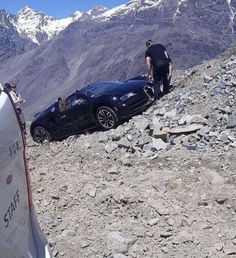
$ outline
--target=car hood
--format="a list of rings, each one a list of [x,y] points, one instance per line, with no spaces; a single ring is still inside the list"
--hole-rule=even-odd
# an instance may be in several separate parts
[[[128,80],[130,81],[122,82],[112,82],[106,81],[108,82],[101,82],[89,85],[79,91],[80,93],[89,97],[96,97],[107,94],[120,94],[135,91],[139,91],[144,85],[148,85],[146,80]]]
[[[52,112],[50,111],[54,108],[57,108],[58,104],[58,102],[56,101],[54,102],[41,111],[36,113],[35,115],[34,113],[33,121],[36,120],[43,115],[48,114],[46,113]]]

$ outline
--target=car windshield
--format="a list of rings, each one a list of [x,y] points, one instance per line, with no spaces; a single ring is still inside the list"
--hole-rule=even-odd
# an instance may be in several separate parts
[[[88,96],[93,97],[101,95],[108,91],[112,90],[118,87],[118,86],[122,84],[119,82],[113,83],[115,82],[109,82],[104,83],[101,83],[87,86],[84,90],[85,90],[85,94]]]

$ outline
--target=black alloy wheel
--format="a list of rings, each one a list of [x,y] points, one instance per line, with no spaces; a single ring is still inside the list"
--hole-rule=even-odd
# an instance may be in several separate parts
[[[115,112],[110,108],[106,106],[102,106],[97,109],[96,115],[96,119],[98,123],[101,128],[101,129],[106,130],[112,129],[117,127],[118,123],[118,118]]]
[[[47,130],[42,127],[38,126],[37,125],[34,129],[33,133],[33,137],[34,141],[38,143],[42,143],[47,140],[48,141],[50,141],[48,142],[52,141],[52,138]]]

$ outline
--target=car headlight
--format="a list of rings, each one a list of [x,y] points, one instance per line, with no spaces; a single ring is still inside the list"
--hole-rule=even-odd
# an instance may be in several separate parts
[[[121,102],[122,101],[125,101],[130,98],[137,95],[136,93],[130,92],[120,97]]]

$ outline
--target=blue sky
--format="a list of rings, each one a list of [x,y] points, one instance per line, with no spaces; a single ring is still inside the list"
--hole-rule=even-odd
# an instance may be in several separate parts
[[[52,16],[56,18],[62,18],[66,17],[70,15],[75,11],[78,10],[83,11],[87,11],[94,4],[98,4],[103,5],[109,8],[111,8],[119,5],[125,3],[126,3],[130,0],[0,0],[0,9],[4,9],[13,14],[16,14],[19,9],[26,5],[33,9],[37,10],[38,11],[42,11],[48,15]]]

